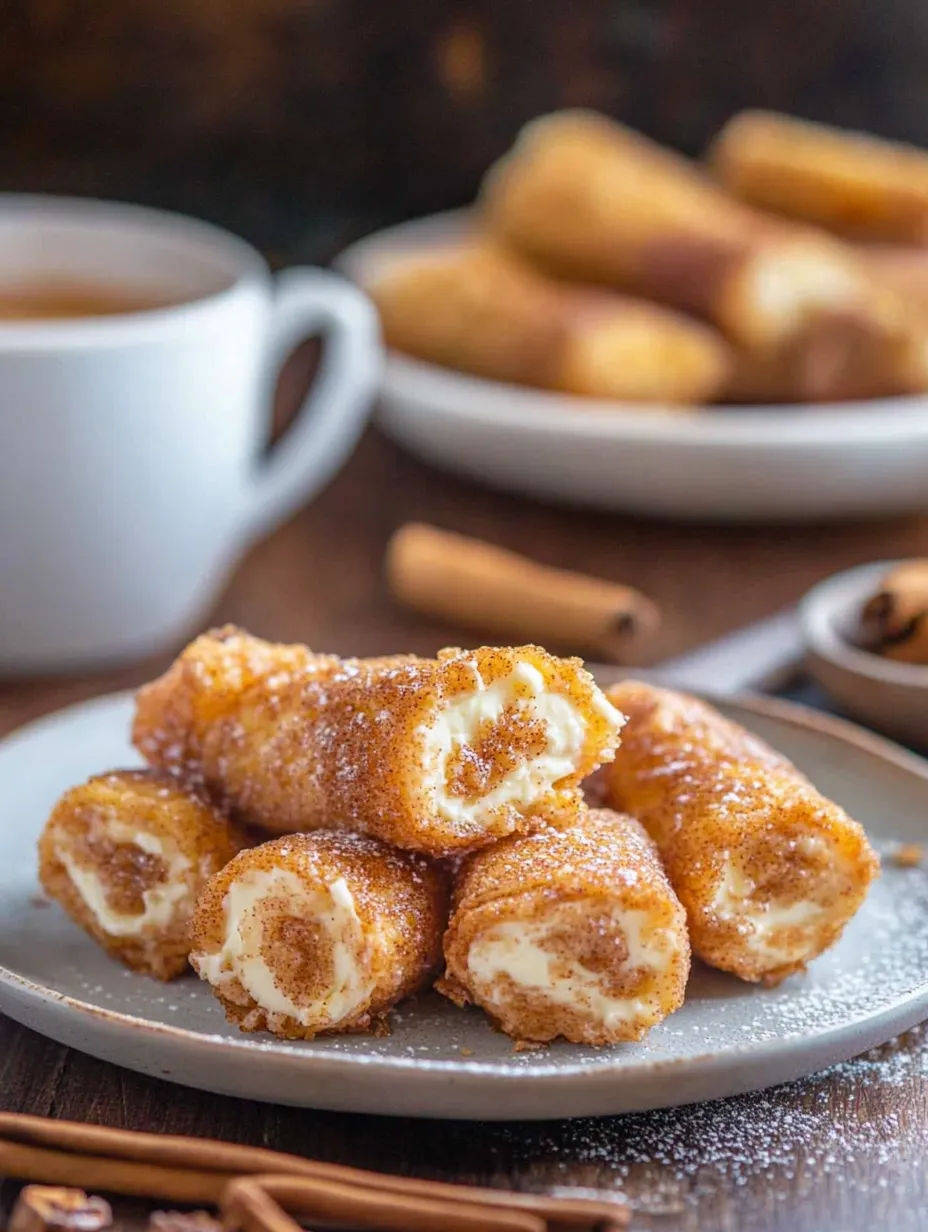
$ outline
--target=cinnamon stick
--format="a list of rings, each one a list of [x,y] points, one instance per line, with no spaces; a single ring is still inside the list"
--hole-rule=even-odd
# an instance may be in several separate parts
[[[861,627],[865,648],[888,658],[917,665],[928,665],[928,560],[912,560],[893,569],[882,579],[879,589],[865,604],[861,614]]]
[[[227,1232],[302,1232],[301,1226],[282,1209],[277,1202],[252,1182],[240,1180],[230,1186],[223,1200],[222,1206],[223,1226]]]
[[[582,1232],[610,1220],[623,1227],[628,1220],[628,1210],[621,1200],[580,1199],[494,1190],[383,1174],[304,1158],[276,1151],[187,1136],[150,1134],[0,1111],[0,1172],[20,1179],[69,1184],[72,1177],[99,1190],[194,1204],[216,1205],[225,1186],[235,1179],[259,1174],[266,1185],[268,1175],[327,1180],[399,1197],[428,1197],[529,1212],[549,1221],[559,1229]]]
[[[412,1196],[500,1210],[517,1211],[537,1216],[551,1228],[579,1232],[583,1229],[600,1229],[605,1223],[623,1229],[630,1221],[630,1209],[621,1197],[617,1200],[562,1197],[483,1188],[406,1178],[384,1176],[383,1180],[389,1182],[389,1193],[402,1203]],[[289,1209],[300,1211],[305,1178],[277,1175],[251,1178],[268,1194]],[[388,1192],[385,1186],[380,1192]]]
[[[445,619],[515,643],[532,642],[598,656],[609,661],[624,662],[659,625],[659,610],[646,596],[631,587],[569,571],[550,568],[494,545],[413,522],[396,531],[387,548],[386,573],[393,595],[406,606],[424,614]]]
[[[0,1174],[22,1180],[59,1186],[82,1187],[144,1198],[163,1199],[184,1203],[216,1205],[227,1185],[236,1174],[105,1158],[100,1156],[50,1150],[35,1146],[0,1141]]]
[[[233,1182],[223,1196],[222,1213],[227,1232],[293,1232],[293,1228],[282,1222],[278,1213],[282,1209],[308,1217],[361,1226],[374,1232],[546,1232],[546,1220],[531,1213],[487,1205],[453,1196],[438,1198],[377,1192],[332,1181],[273,1176]]]
[[[113,1160],[119,1160],[222,1173],[231,1176],[261,1172],[305,1173],[313,1177],[319,1168],[332,1168],[349,1173],[354,1171],[337,1165],[319,1164],[300,1157],[263,1148],[249,1147],[203,1138],[175,1135],[158,1135],[0,1111],[0,1140],[47,1147]]]

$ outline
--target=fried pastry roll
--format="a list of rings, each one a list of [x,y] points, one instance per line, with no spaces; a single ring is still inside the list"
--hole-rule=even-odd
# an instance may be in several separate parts
[[[620,757],[605,772],[609,802],[639,819],[655,841],[669,877],[687,912],[693,952],[709,964],[747,980],[774,983],[799,970],[834,943],[862,903],[879,864],[862,827],[836,804],[822,796],[794,766],[765,743],[697,699],[637,682],[622,682],[608,691],[611,698],[629,717]]]
[[[482,1007],[503,1030],[517,1040],[548,1041],[561,1036],[572,1042],[599,1045],[638,1039],[682,1004],[690,959],[685,913],[664,872],[655,847],[639,823],[603,808],[579,814],[572,827],[510,838],[468,858],[457,875],[451,920],[445,938],[446,973],[438,989],[458,1004],[472,1002]]]
[[[928,242],[928,153],[913,146],[890,142],[866,134],[838,129],[775,113],[748,110],[731,118],[710,149],[710,160],[721,181],[736,196],[753,205],[855,237],[917,243]]]
[[[496,244],[481,238],[397,263],[368,288],[380,312],[386,340],[389,346],[426,361],[487,378],[596,398],[672,404],[695,404],[714,399],[726,379],[728,347],[713,330],[683,315],[610,292],[551,281]]]
[[[734,200],[687,161],[602,116],[567,111],[535,121],[525,129],[511,152],[487,175],[482,198],[483,221],[491,233],[559,277],[606,284],[707,319],[740,347],[763,354],[815,345],[818,323],[828,321],[828,352],[852,359],[865,333],[875,361],[892,368],[906,327],[901,303],[887,291],[878,291],[857,261],[853,250],[824,234],[767,219]]]
[[[244,846],[245,836],[203,800],[167,775],[153,770],[123,770],[97,776],[65,793],[49,817],[39,842],[39,876],[44,889],[106,952],[132,969],[167,981],[187,970],[188,924],[200,888]]]
[[[910,307],[928,318],[928,247],[918,247],[913,245],[881,244],[865,244],[856,248],[860,259],[875,280],[889,287],[903,299]]]
[[[209,881],[200,896],[191,927],[191,964],[220,1000],[229,1020],[245,1031],[267,1030],[283,1038],[308,1039],[322,1032],[378,1030],[392,1006],[425,985],[440,959],[442,930],[448,915],[444,877],[421,857],[395,851],[373,839],[347,833],[321,832],[280,838],[241,853]]]
[[[437,856],[474,849],[502,836],[572,815],[584,776],[615,753],[622,721],[578,659],[560,659],[535,646],[442,651],[437,659],[401,658],[344,661],[291,647],[275,647],[231,628],[202,636],[190,645],[164,676],[138,693],[133,739],[149,762],[204,787],[235,816],[275,833],[338,827],[371,834],[395,846]]]
[[[810,325],[801,336],[771,354],[738,348],[733,353],[728,384],[721,397],[728,403],[810,403],[843,402],[910,394],[928,389],[928,316],[911,313],[900,335],[893,340],[875,333],[866,322],[851,318],[840,320],[825,317]],[[882,285],[896,293],[888,278],[880,278]]]

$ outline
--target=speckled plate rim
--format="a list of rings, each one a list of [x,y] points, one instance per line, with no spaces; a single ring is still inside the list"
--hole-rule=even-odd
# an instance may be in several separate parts
[[[544,1119],[638,1111],[728,1096],[794,1079],[867,1050],[928,1017],[928,972],[920,987],[882,1007],[846,1023],[679,1058],[643,1059],[632,1067],[610,1066],[607,1053],[596,1064],[534,1064],[524,1071],[497,1061],[443,1060],[397,1056],[321,1053],[296,1054],[273,1041],[217,1037],[107,1009],[47,988],[0,965],[0,1011],[48,1037],[104,1060],[112,1060],[111,1041],[132,1035],[142,1044],[126,1067],[208,1091],[264,1101],[333,1110],[493,1120]],[[753,695],[720,698],[704,692],[708,699],[803,730],[812,730],[888,762],[922,781],[928,801],[928,762],[848,722],[792,703]],[[18,747],[97,711],[128,709],[134,693],[128,690],[76,704],[25,725],[0,742],[0,752],[7,757]],[[208,1059],[211,1065],[224,1058],[228,1080],[183,1077],[168,1066],[190,1057]],[[249,1074],[276,1071],[283,1081],[298,1063],[310,1087],[295,1097],[271,1082],[249,1080]],[[346,1078],[376,1070],[379,1096]],[[605,667],[596,673],[604,683],[628,673]],[[147,1051],[152,1042],[158,1047],[156,1057]],[[273,1095],[260,1093],[270,1086],[277,1088]],[[238,1063],[247,1059],[254,1064],[243,1068]]]

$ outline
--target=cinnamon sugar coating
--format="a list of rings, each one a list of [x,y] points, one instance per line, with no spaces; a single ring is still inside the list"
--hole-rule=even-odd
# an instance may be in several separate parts
[[[580,799],[580,781],[615,753],[621,722],[578,659],[559,659],[536,646],[445,651],[433,660],[410,656],[352,661],[313,653],[301,646],[274,646],[231,627],[194,640],[163,677],[139,691],[132,740],[149,762],[206,789],[215,800],[243,820],[277,834],[337,827],[370,834],[401,848],[442,856],[477,848],[503,836],[569,817]]]
[[[639,818],[656,843],[671,881],[686,909],[694,953],[711,965],[748,980],[773,984],[798,971],[838,940],[844,927],[862,904],[871,880],[878,874],[878,860],[861,826],[836,804],[822,796],[793,765],[764,742],[695,698],[636,682],[622,682],[609,691],[610,698],[629,718],[619,756],[606,772],[610,804]]]
[[[209,881],[199,899],[191,928],[191,962],[222,1004],[228,1019],[245,1031],[268,1030],[283,1038],[309,1039],[318,1034],[384,1030],[390,1008],[428,983],[441,959],[441,934],[448,917],[447,876],[421,856],[396,851],[367,836],[332,831],[282,837],[241,853]]]
[[[652,842],[638,822],[605,809],[583,810],[569,828],[511,837],[465,859],[456,877],[452,915],[444,944],[447,971],[438,989],[458,1004],[473,1002],[481,1006],[505,1033],[520,1041],[548,1041],[560,1036],[572,1042],[599,1045],[637,1039],[682,1004],[691,956],[684,912],[669,883]]]
[[[39,876],[44,889],[102,948],[131,969],[168,981],[186,971],[189,948],[187,928],[197,895],[208,878],[231,859],[247,840],[244,834],[202,798],[167,775],[155,770],[121,770],[94,777],[64,794],[51,813],[39,841]]]

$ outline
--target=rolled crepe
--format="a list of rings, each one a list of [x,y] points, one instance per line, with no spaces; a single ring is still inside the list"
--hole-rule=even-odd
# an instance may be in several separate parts
[[[638,822],[604,809],[580,813],[573,827],[510,838],[467,859],[458,874],[451,921],[445,939],[446,974],[438,989],[458,1004],[472,1002],[482,1007],[506,1033],[518,1040],[547,1041],[561,1036],[572,1042],[599,1045],[638,1039],[682,1004],[691,955],[684,912],[665,875],[654,846]]]
[[[707,963],[745,979],[773,984],[800,970],[835,942],[862,903],[879,864],[862,827],[836,804],[822,796],[794,766],[765,743],[702,702],[688,696],[636,682],[622,682],[609,691],[610,698],[629,716],[620,756],[605,772],[609,802],[639,819],[655,841],[669,877],[687,913],[693,952]]]
[[[928,153],[913,146],[886,141],[866,134],[834,128],[775,113],[748,110],[731,118],[710,149],[710,159],[718,176],[729,190],[752,205],[856,237],[915,243],[928,242]]]
[[[511,382],[595,398],[670,404],[695,404],[714,399],[728,375],[728,347],[717,333],[689,317],[604,290],[574,286],[548,279],[499,246],[482,238],[414,257],[391,268],[368,288],[378,307],[388,345],[423,360],[498,381]]]
[[[228,1018],[244,1031],[267,1030],[283,1038],[308,1039],[322,1032],[378,1030],[392,1006],[424,985],[440,960],[441,936],[447,914],[444,877],[419,856],[397,852],[368,837],[341,833],[315,833],[281,838],[243,852],[210,880],[201,894],[191,926],[191,963],[221,1002]]]
[[[482,218],[490,233],[558,277],[603,283],[705,318],[748,352],[798,355],[793,383],[800,382],[822,337],[821,322],[828,322],[825,341],[831,362],[854,363],[864,334],[873,362],[887,369],[892,387],[905,380],[906,320],[901,302],[887,290],[877,290],[849,247],[822,233],[770,220],[736,201],[685,160],[604,117],[581,112],[563,112],[533,122],[523,132],[511,153],[488,174],[482,197]]]
[[[248,822],[277,833],[337,827],[371,834],[398,847],[438,856],[477,848],[505,835],[572,815],[584,777],[615,753],[622,721],[578,659],[559,659],[536,646],[441,651],[437,660],[409,657],[345,661],[292,647],[275,647],[231,628],[202,636],[190,645],[164,676],[138,693],[133,739],[149,762],[205,787],[224,807]]]
[[[39,876],[45,891],[63,907],[73,920],[113,957],[134,970],[168,981],[187,970],[189,920],[199,891],[209,877],[227,863],[246,841],[244,835],[206,802],[167,775],[151,770],[124,770],[98,776],[64,794],[49,817],[39,842]]]

